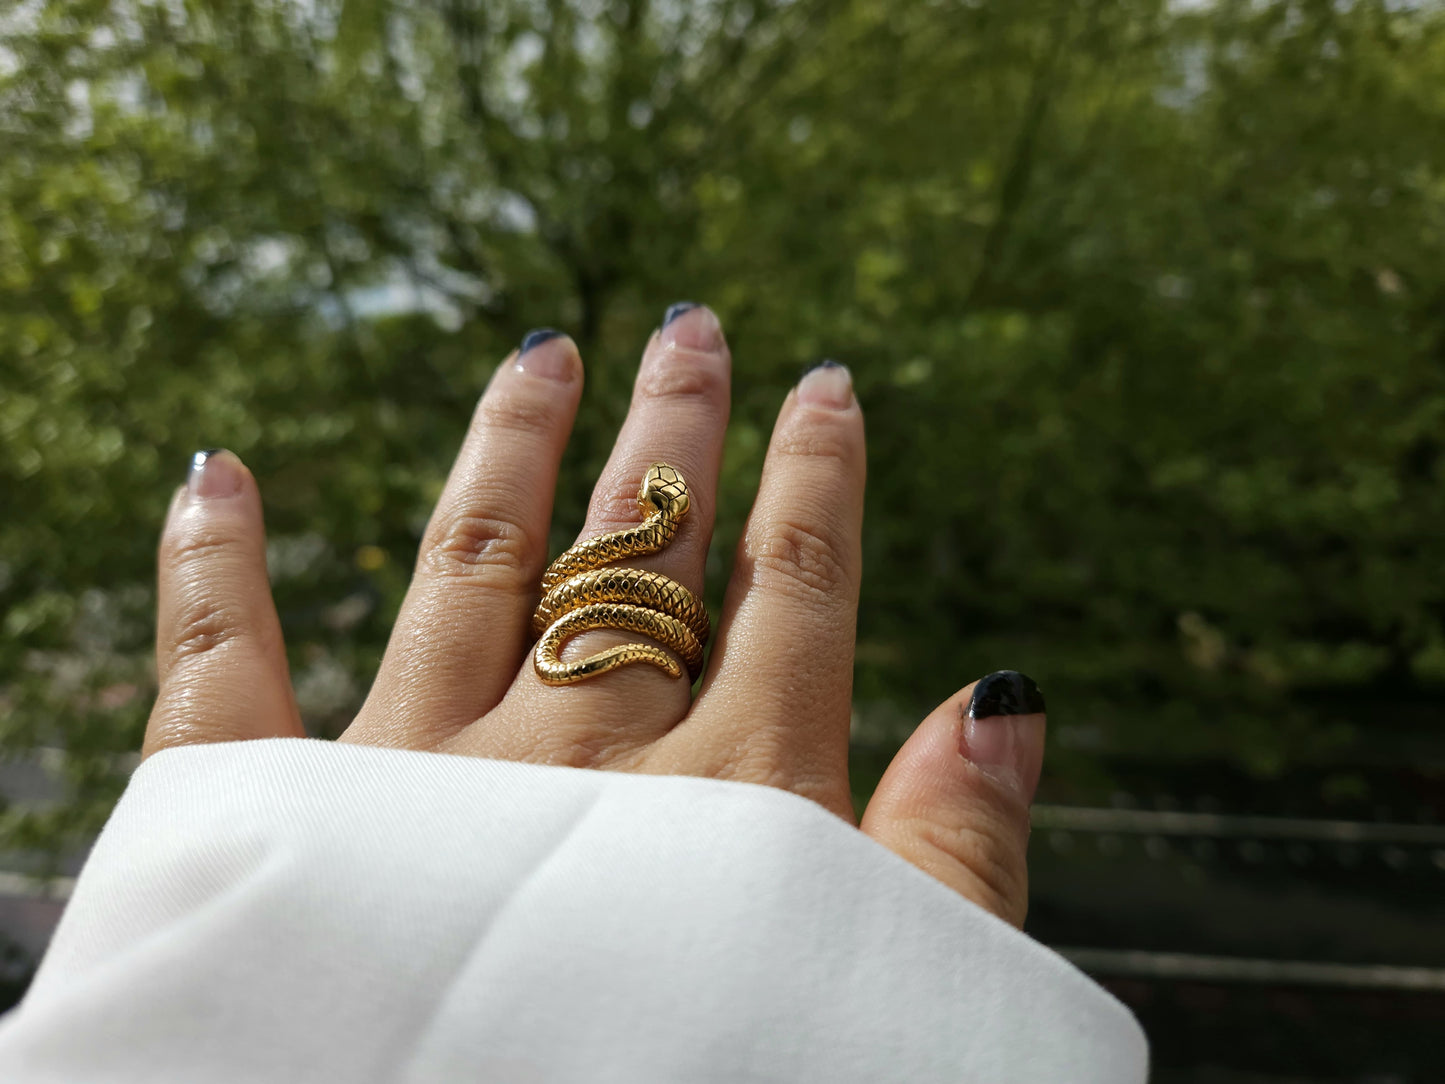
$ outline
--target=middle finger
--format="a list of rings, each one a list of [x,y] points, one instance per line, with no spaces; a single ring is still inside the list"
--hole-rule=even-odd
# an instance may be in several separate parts
[[[624,561],[625,565],[662,573],[701,597],[706,557],[714,519],[717,482],[730,403],[730,358],[719,320],[706,306],[674,306],[648,344],[637,375],[630,410],[593,494],[581,540],[639,524],[638,487],[650,465],[663,462],[677,469],[687,481],[691,505],[671,543],[658,554]],[[453,751],[563,763],[597,765],[656,738],[682,719],[690,704],[690,683],[648,664],[633,665],[572,685],[548,686],[538,678],[529,656],[510,692],[490,717],[455,740]],[[580,634],[564,648],[564,660],[575,660],[619,644],[646,640],[637,633],[599,630]]]

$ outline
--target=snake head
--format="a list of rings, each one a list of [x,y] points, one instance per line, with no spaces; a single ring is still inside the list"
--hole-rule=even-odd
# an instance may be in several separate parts
[[[644,517],[655,510],[675,519],[684,515],[690,507],[690,499],[687,485],[680,472],[668,465],[659,463],[651,466],[644,477],[639,492],[638,501]]]

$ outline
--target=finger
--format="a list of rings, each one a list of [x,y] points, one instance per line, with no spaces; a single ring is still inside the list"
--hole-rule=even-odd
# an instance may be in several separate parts
[[[635,382],[630,410],[593,493],[582,540],[639,524],[638,487],[651,464],[666,463],[680,472],[688,485],[690,505],[672,542],[657,555],[626,560],[625,565],[661,572],[700,596],[714,515],[717,479],[729,409],[730,357],[720,323],[708,308],[685,303],[673,306],[645,350]],[[651,740],[680,720],[690,704],[690,682],[646,663],[624,667],[578,684],[557,687],[543,684],[527,663],[503,705],[478,730],[487,734],[466,738],[469,751],[487,750],[487,755],[518,755],[567,763],[600,763],[617,752]],[[564,661],[581,659],[620,644],[643,642],[638,633],[605,630],[582,633],[563,648]]]
[[[1029,832],[1029,807],[1039,778],[1044,748],[1045,704],[1037,685],[1016,671],[1000,671],[981,680],[934,710],[896,755],[866,808],[861,827],[867,834],[973,902],[1017,926],[1022,926],[1028,903],[1027,843]]]
[[[709,676],[689,724],[669,736],[667,755],[694,756],[700,744],[727,761],[707,768],[710,773],[789,786],[852,819],[847,777],[847,748],[858,593],[861,574],[861,532],[866,467],[863,420],[847,368],[830,361],[809,371],[783,405],[767,454],[758,495],[742,539]]]
[[[476,720],[499,701],[515,675],[530,638],[529,619],[544,562],[559,465],[575,416],[583,384],[582,364],[573,340],[558,332],[542,329],[526,335],[518,352],[499,366],[481,399],[420,546],[415,570],[370,696],[344,739],[379,744],[432,746]]]
[[[290,684],[282,634],[267,575],[261,501],[254,479],[237,457],[226,451],[196,452],[187,483],[172,500],[159,551],[157,653],[159,692],[147,726],[142,755],[177,745],[267,737],[302,737],[304,733]]]

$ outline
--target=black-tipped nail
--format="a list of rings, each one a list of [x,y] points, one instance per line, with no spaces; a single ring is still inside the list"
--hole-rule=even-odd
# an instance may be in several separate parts
[[[661,327],[664,328],[688,312],[700,307],[698,303],[687,301],[682,301],[669,306],[664,315]]]
[[[1039,714],[1046,711],[1044,696],[1035,682],[1025,675],[1016,671],[1006,670],[992,673],[977,683],[968,707],[968,717],[979,719],[1005,715]]]
[[[545,342],[561,336],[563,332],[549,328],[530,330],[523,338],[520,344],[519,353],[524,354],[533,348]]]
[[[824,359],[824,360],[808,366],[803,369],[800,375],[800,379],[813,371],[820,369],[829,369],[844,368],[843,364],[833,359]]]

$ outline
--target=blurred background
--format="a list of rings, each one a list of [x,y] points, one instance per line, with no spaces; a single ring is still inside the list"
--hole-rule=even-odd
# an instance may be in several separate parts
[[[335,736],[366,694],[418,540],[478,392],[527,328],[565,328],[588,360],[588,390],[564,471],[553,549],[570,541],[623,411],[639,350],[671,301],[707,301],[725,320],[737,378],[711,584],[719,592],[777,406],[802,367],[829,356],[851,365],[870,428],[870,491],[853,737],[859,802],[914,722],[958,686],[1001,666],[1025,670],[1048,691],[1052,731],[1034,838],[1031,931],[1108,984],[1150,1030],[1159,1082],[1442,1081],[1445,1073],[1445,254],[1445,9],[1399,0],[412,0],[9,0],[0,19],[0,1007],[21,994],[87,848],[131,770],[152,696],[153,546],[165,506],[194,449],[229,446],[255,470],[267,504],[271,569],[302,709],[315,735]]]

